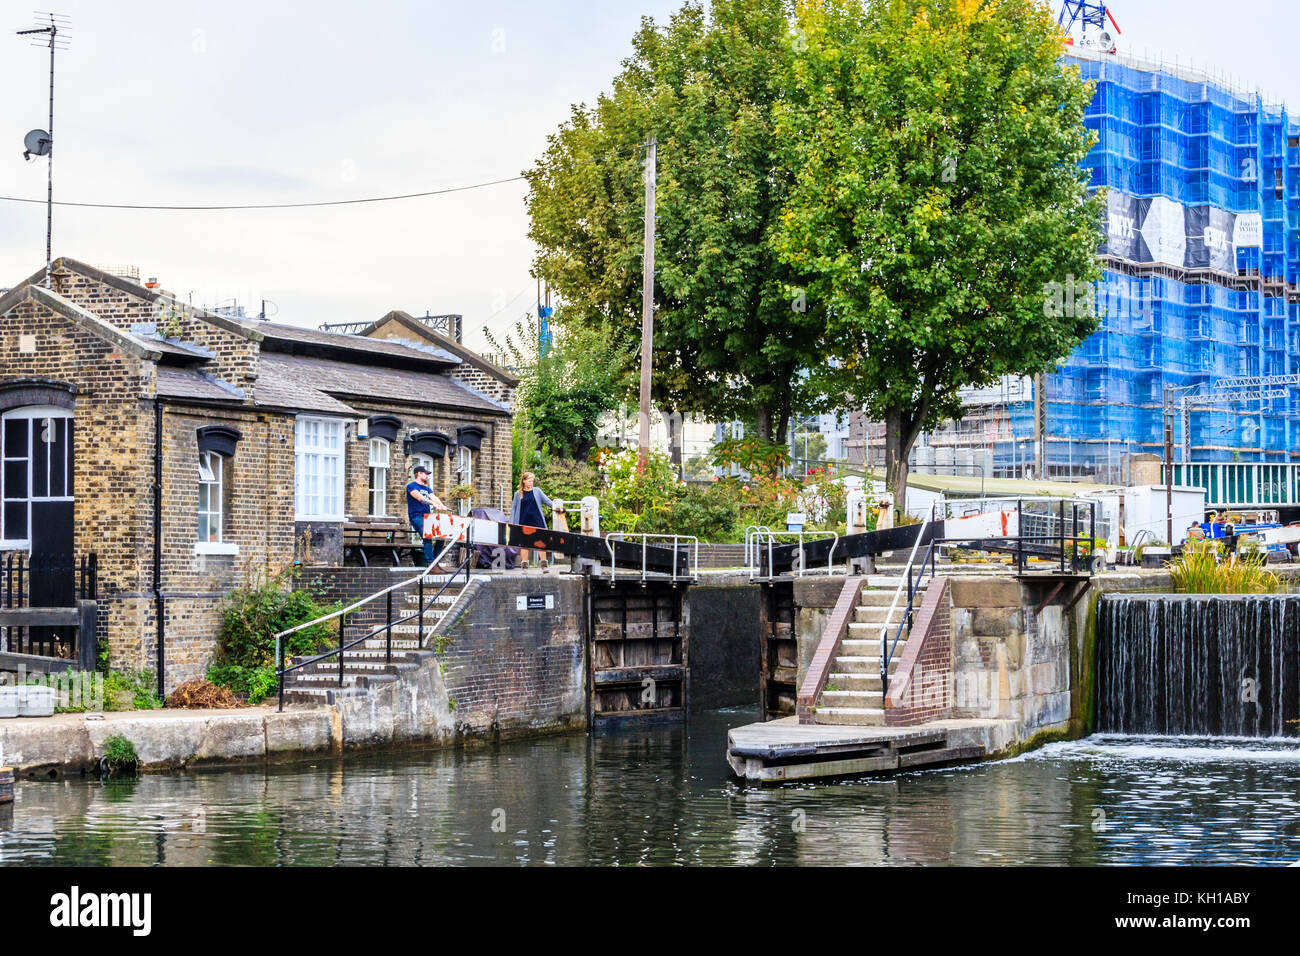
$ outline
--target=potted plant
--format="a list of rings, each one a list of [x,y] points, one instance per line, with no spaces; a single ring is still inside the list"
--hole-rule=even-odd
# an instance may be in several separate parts
[[[461,484],[452,488],[448,494],[449,499],[457,502],[458,511],[462,515],[468,514],[472,505],[472,502],[475,492],[474,486],[467,484]]]

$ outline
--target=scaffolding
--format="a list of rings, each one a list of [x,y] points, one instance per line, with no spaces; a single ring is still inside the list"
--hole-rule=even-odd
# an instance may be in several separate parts
[[[1281,105],[1266,104],[1262,96],[1183,66],[1078,50],[1066,58],[1097,86],[1085,120],[1098,141],[1084,160],[1093,188],[1108,187],[1108,234],[1102,250],[1104,274],[1096,290],[1100,326],[1045,383],[1047,430],[1044,452],[1048,475],[1100,471],[1117,442],[1128,451],[1162,452],[1163,443],[1162,399],[1165,388],[1189,389],[1226,378],[1288,375],[1300,370],[1300,130]],[[1292,389],[1248,407],[1193,407],[1186,428],[1180,419],[1174,441],[1197,461],[1285,461],[1300,439],[1300,393]],[[1007,458],[1000,448],[995,459],[1001,466]]]

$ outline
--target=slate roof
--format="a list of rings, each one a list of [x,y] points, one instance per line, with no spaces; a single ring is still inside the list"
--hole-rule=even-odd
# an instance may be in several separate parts
[[[162,397],[227,402],[242,403],[243,395],[239,390],[194,369],[159,365],[157,369],[156,385],[157,395]]]
[[[259,363],[258,401],[263,401],[262,384],[268,377],[335,396],[390,400],[413,404],[428,404],[498,415],[508,415],[509,411],[503,406],[462,386],[445,375],[431,375],[427,372],[366,366],[340,361],[277,354],[264,352]]]
[[[358,335],[368,337],[387,322],[392,321],[405,327],[420,339],[433,345],[421,344],[418,340],[390,339],[394,341],[407,343],[423,351],[430,350],[449,353],[462,362],[480,369],[512,387],[519,385],[518,377],[506,370],[486,360],[483,356],[448,338],[402,310],[393,310],[364,328]]]
[[[318,350],[341,351],[374,357],[381,357],[423,367],[449,368],[460,364],[460,358],[442,349],[415,348],[410,345],[388,340],[318,330],[262,321],[239,321],[241,326],[251,331],[260,332],[265,337],[262,343],[263,354],[270,351],[303,353]]]
[[[345,415],[351,417],[360,417],[360,413],[305,381],[300,369],[283,363],[299,362],[309,367],[318,363],[318,359],[301,359],[263,354],[259,362],[259,374],[254,391],[255,403],[260,406]]]

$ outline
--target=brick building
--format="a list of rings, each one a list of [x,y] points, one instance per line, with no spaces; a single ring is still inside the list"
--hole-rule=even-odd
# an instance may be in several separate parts
[[[114,668],[163,668],[166,688],[204,673],[213,653],[220,597],[255,574],[292,563],[342,564],[348,531],[376,523],[400,528],[405,522],[404,486],[417,462],[431,466],[435,492],[472,485],[472,503],[498,506],[511,493],[511,380],[464,349],[321,331],[218,314],[180,304],[163,292],[68,259],[54,263],[51,290],[44,289],[44,269],[0,298],[0,553],[98,555],[100,639],[107,639]]]

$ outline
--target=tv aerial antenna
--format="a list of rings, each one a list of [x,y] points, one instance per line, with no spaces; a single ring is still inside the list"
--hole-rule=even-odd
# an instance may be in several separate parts
[[[70,18],[61,14],[36,11],[36,25],[28,29],[16,31],[17,36],[31,37],[33,46],[48,48],[50,57],[49,76],[49,117],[47,130],[31,130],[24,139],[24,159],[30,161],[34,156],[47,158],[47,227],[45,287],[51,288],[52,262],[52,215],[53,199],[52,168],[54,117],[55,69],[55,55],[57,51],[66,50],[70,42],[71,28]]]

